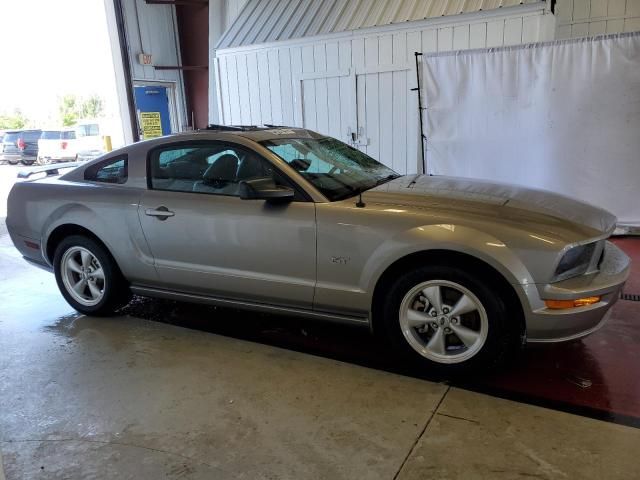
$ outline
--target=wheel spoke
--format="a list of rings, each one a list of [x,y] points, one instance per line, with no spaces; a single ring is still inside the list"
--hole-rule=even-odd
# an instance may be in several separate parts
[[[81,259],[82,265],[85,269],[89,267],[91,262],[91,256],[88,251],[82,250],[81,251]]]
[[[468,296],[463,294],[458,301],[449,315],[453,317],[458,316],[477,310],[477,306],[473,300]]]
[[[480,337],[480,333],[461,325],[450,325],[450,327],[458,338],[462,341],[467,348],[471,347],[473,345],[477,342]]]
[[[102,268],[99,268],[97,269],[91,273],[91,277],[95,279],[99,279],[104,280],[104,273]]]
[[[446,353],[445,336],[442,328],[438,328],[433,335],[429,341],[426,346],[427,349],[433,352],[441,355],[445,355]]]
[[[80,265],[77,261],[70,257],[67,263],[68,268],[74,272],[78,273],[82,273],[82,269]]]
[[[84,295],[84,291],[87,284],[86,279],[82,279],[77,282],[77,283],[73,285],[73,290],[80,295]]]
[[[90,292],[93,299],[99,298],[102,292],[101,291],[98,287],[95,282],[91,281],[88,281],[87,283],[89,287]]]
[[[428,323],[432,318],[424,312],[412,309],[407,310],[407,318],[409,326],[414,328],[423,326]]]
[[[425,288],[422,292],[428,300],[431,305],[436,311],[439,316],[442,312],[442,305],[441,290],[440,286],[434,286]]]

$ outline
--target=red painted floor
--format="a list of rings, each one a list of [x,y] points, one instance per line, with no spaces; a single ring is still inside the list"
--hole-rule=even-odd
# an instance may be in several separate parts
[[[515,395],[527,400],[556,403],[566,407],[600,411],[603,417],[631,417],[631,423],[640,422],[640,302],[619,300],[614,307],[609,322],[598,332],[582,340],[570,343],[529,348],[524,352],[521,361],[510,371],[491,378],[481,380],[481,387],[494,388],[508,395]],[[631,275],[624,289],[625,293],[640,294],[640,238],[618,238],[614,242],[631,257],[633,262]]]

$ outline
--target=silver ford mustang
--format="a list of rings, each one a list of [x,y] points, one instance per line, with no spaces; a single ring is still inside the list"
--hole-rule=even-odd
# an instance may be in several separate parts
[[[600,328],[630,271],[629,258],[607,240],[617,219],[606,211],[557,194],[501,184],[446,177],[398,174],[358,150],[332,138],[299,128],[213,127],[209,130],[160,138],[127,146],[60,176],[16,183],[9,196],[7,224],[12,240],[27,261],[54,271],[62,295],[77,311],[91,315],[110,315],[129,301],[131,294],[214,304],[368,326],[385,337],[396,352],[412,362],[449,372],[491,367],[524,342],[554,342],[579,338]]]

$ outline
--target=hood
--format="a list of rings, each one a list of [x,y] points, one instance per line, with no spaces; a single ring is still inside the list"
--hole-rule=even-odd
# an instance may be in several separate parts
[[[487,214],[515,216],[520,220],[526,220],[529,216],[532,222],[539,223],[543,217],[552,217],[556,220],[562,220],[603,233],[610,233],[615,227],[618,218],[607,211],[572,198],[548,191],[486,181],[455,177],[420,175],[404,176],[370,190],[365,197],[371,201],[391,202],[395,204],[418,205],[436,208],[485,210]]]

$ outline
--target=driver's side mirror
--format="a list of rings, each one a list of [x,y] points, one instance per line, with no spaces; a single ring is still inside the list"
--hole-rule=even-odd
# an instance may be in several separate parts
[[[288,187],[276,185],[274,179],[270,177],[263,177],[246,180],[239,183],[239,194],[241,199],[246,200],[264,200],[274,202],[284,202],[293,201],[295,193],[293,189]]]

